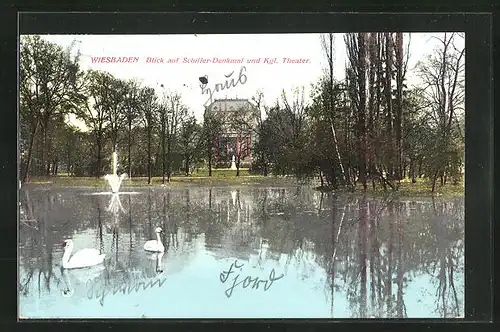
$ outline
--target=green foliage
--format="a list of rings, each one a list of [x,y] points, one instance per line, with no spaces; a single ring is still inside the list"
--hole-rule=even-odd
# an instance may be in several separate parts
[[[337,80],[329,76],[322,77],[313,86],[312,103],[305,103],[303,90],[297,89],[288,94],[283,92],[280,100],[270,107],[263,105],[263,93],[258,91],[253,99],[256,114],[252,119],[231,119],[242,134],[252,130],[252,174],[291,176],[303,180],[319,180],[324,188],[359,188],[360,184],[370,183],[373,191],[393,189],[407,192],[409,186],[420,187],[424,185],[439,193],[446,182],[461,184],[464,168],[464,123],[463,100],[464,96],[463,51],[453,43],[462,35],[446,34],[440,46],[427,59],[419,63],[416,70],[426,84],[421,87],[407,87],[403,73],[401,35],[389,33],[350,34],[346,40],[347,59],[345,80]],[[199,177],[209,176],[212,167],[228,167],[225,161],[217,165],[214,156],[217,137],[221,133],[225,119],[206,113],[202,123],[198,123],[177,92],[162,93],[135,80],[121,80],[106,72],[80,69],[77,58],[71,58],[70,52],[37,36],[22,36],[21,41],[20,86],[20,146],[23,177],[54,175],[61,172],[77,176],[100,176],[111,171],[110,158],[112,151],[117,149],[119,158],[119,172],[127,172],[133,177],[148,176],[153,183],[156,177],[174,178],[181,174]],[[233,172],[214,170],[212,177],[229,179]],[[79,119],[84,125],[77,127],[68,117]],[[437,85],[435,77],[443,78],[445,83]],[[244,140],[239,150],[244,154],[246,150]],[[249,170],[241,169],[241,176],[248,176]],[[255,126],[245,122],[256,120]],[[443,186],[436,186],[436,182],[442,182]]]

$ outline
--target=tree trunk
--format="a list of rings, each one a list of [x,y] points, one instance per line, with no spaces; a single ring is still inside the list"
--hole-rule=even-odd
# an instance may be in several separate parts
[[[166,131],[165,124],[165,120],[163,117],[162,122],[162,135],[161,139],[162,159],[162,184],[165,184],[165,173],[166,163],[165,142],[166,136],[165,129]]]
[[[377,33],[370,33],[368,47],[369,45],[369,73],[368,77],[369,81],[368,96],[369,94],[368,104],[368,108],[367,139],[366,153],[367,155],[367,169],[372,182],[373,189],[375,189],[375,174],[372,174],[375,156],[373,139],[374,137],[374,127],[375,109],[377,105],[377,86],[375,83],[377,72],[377,65],[379,61],[378,56]]]
[[[432,178],[432,187],[431,192],[434,193],[435,193],[435,189],[438,175],[439,175],[439,170],[436,170]]]
[[[47,135],[47,122],[49,121],[44,120],[42,124],[43,136],[42,142],[41,159],[41,169],[42,175],[48,175],[46,171],[46,159]]]
[[[148,140],[147,146],[148,162],[148,171],[147,169],[148,177],[148,185],[150,185],[152,181],[152,169],[151,150],[151,127],[150,129],[151,123],[149,123],[147,131],[147,136],[148,136],[147,140]]]
[[[415,170],[415,162],[412,158],[410,161],[410,162],[409,177],[410,178],[411,178],[412,183],[416,183]]]
[[[132,177],[131,160],[131,130],[132,130],[131,126],[131,122],[129,119],[128,126],[128,161],[129,179],[133,178]]]
[[[100,136],[100,134],[98,134],[97,141],[97,158],[95,175],[97,179],[99,179],[101,170],[101,154],[102,144]]]
[[[349,185],[349,180],[345,173],[339,149],[338,144],[336,133],[333,121],[334,106],[333,91],[334,80],[333,65],[334,67],[333,60],[333,35],[331,32],[329,35],[329,55],[328,53],[330,75],[329,88],[329,101],[330,105],[329,105],[331,117],[330,118],[330,124],[336,153],[338,162],[346,185]]]
[[[29,173],[31,160],[33,147],[34,140],[36,132],[38,126],[38,122],[37,121],[33,127],[33,128],[30,139],[28,150],[28,154],[26,163],[25,170],[23,177],[23,181],[24,183],[28,183],[29,179]]]
[[[392,76],[392,53],[393,55],[392,46],[392,39],[390,33],[385,33],[386,44],[385,45],[385,60],[386,64],[385,73],[385,86],[384,88],[385,92],[386,104],[387,108],[386,121],[387,143],[388,153],[387,167],[387,171],[388,175],[393,176],[394,164],[393,157],[394,159],[393,144],[393,122],[392,91],[392,86],[391,82]]]
[[[71,168],[72,170],[71,166],[72,160],[71,156],[71,152],[69,149],[67,157],[67,169],[66,167],[68,175],[69,176],[71,176]]]
[[[359,174],[364,190],[367,191],[366,170],[366,126],[365,122],[366,108],[366,37],[365,33],[358,33],[359,59],[359,75],[358,79],[359,95],[359,104],[360,102],[358,113],[360,138],[360,145],[359,156],[360,160],[359,167]]]
[[[403,88],[404,75],[403,68],[404,65],[403,60],[403,34],[399,31],[396,35],[396,46],[395,50],[396,56],[396,106],[395,122],[396,150],[397,157],[396,164],[397,162],[396,171],[397,171],[396,178],[398,181],[402,179],[402,132]]]
[[[212,159],[210,155],[208,159],[209,176],[210,178],[212,175]]]
[[[171,135],[169,132],[168,136],[167,147],[167,180],[170,184],[171,180],[171,139],[172,139],[170,135]]]
[[[190,159],[188,155],[186,155],[185,158],[185,176],[189,176],[189,159]]]

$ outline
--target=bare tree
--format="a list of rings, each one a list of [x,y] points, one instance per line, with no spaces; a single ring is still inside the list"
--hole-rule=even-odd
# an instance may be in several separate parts
[[[178,133],[180,125],[187,114],[187,108],[182,102],[180,93],[175,92],[170,92],[166,99],[166,113],[163,118],[165,126],[166,154],[166,174],[168,182],[170,182],[172,175],[172,154],[176,137]]]
[[[428,158],[432,164],[428,166],[431,170],[432,192],[434,192],[437,178],[445,169],[450,162],[449,157],[449,151],[453,134],[457,129],[457,125],[455,119],[458,112],[464,109],[464,103],[465,91],[464,87],[465,79],[465,48],[463,44],[464,35],[457,33],[444,33],[442,38],[438,37],[433,37],[438,40],[439,45],[435,51],[429,56],[425,62],[420,62],[417,66],[419,73],[424,85],[423,90],[424,96],[430,106],[431,119],[433,120],[433,127],[437,129],[435,140],[430,152],[432,157]]]
[[[366,174],[366,123],[365,119],[366,115],[366,101],[367,103],[366,92],[367,58],[366,46],[367,44],[367,33],[351,33],[345,35],[345,41],[349,64],[348,71],[348,76],[351,98],[354,103],[356,111],[356,125],[358,156],[358,166],[359,178],[365,191],[367,189]]]
[[[156,112],[158,107],[157,100],[154,89],[150,88],[142,88],[139,94],[140,105],[141,119],[142,123],[146,129],[147,141],[148,168],[147,172],[148,176],[148,184],[152,184],[152,155],[151,157],[152,149],[152,137],[155,125],[157,124],[156,119]]]
[[[395,53],[396,85],[396,96],[395,100],[396,112],[394,121],[396,145],[396,164],[397,162],[396,178],[399,182],[403,177],[403,153],[402,142],[403,134],[402,136],[403,118],[404,111],[403,108],[403,90],[405,86],[404,82],[407,70],[407,66],[409,58],[409,51],[410,41],[407,45],[406,58],[405,57],[403,45],[403,33],[399,32],[396,34]]]
[[[127,143],[128,157],[127,159],[128,163],[129,179],[133,178],[132,177],[131,151],[132,143],[132,129],[135,122],[139,115],[137,100],[138,102],[138,96],[140,91],[139,82],[132,80],[127,82],[126,92],[127,91],[125,104],[124,107],[124,112],[126,120],[127,137],[128,137]]]
[[[333,142],[335,150],[338,163],[344,178],[345,183],[350,186],[350,179],[346,173],[343,165],[338,142],[335,126],[333,119],[335,106],[334,91],[334,61],[335,57],[334,48],[334,33],[330,33],[326,36],[321,34],[321,39],[323,50],[326,56],[328,62],[329,76],[329,87],[328,91],[329,95],[328,101],[329,100],[330,113],[329,122],[332,134]]]
[[[185,175],[189,177],[191,168],[191,163],[196,162],[195,157],[197,153],[201,146],[202,141],[201,132],[201,128],[199,124],[198,124],[194,115],[189,115],[181,121],[179,136],[179,144],[180,152],[184,159],[184,167]]]

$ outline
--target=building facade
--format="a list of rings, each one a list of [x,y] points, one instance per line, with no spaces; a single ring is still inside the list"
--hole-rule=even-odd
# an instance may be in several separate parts
[[[207,112],[216,119],[221,120],[221,128],[215,139],[215,154],[216,162],[229,165],[234,157],[235,160],[240,162],[240,166],[249,166],[252,162],[253,147],[258,139],[256,129],[258,125],[259,113],[258,109],[247,99],[217,99],[207,107]]]

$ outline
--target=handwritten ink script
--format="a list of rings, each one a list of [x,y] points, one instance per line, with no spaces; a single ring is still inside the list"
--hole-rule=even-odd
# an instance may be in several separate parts
[[[200,84],[202,95],[207,94],[209,96],[204,105],[205,107],[209,105],[213,102],[213,97],[214,93],[235,87],[239,84],[243,85],[247,82],[247,77],[245,73],[247,68],[243,65],[240,69],[239,75],[237,80],[235,83],[234,77],[230,77],[233,75],[234,71],[228,74],[224,75],[227,80],[223,83],[216,83],[212,89],[205,86],[208,84]]]
[[[269,275],[269,280],[261,280],[257,277],[252,278],[250,275],[245,278],[239,281],[240,274],[237,274],[232,280],[232,284],[225,292],[225,294],[229,299],[232,295],[234,290],[237,286],[242,285],[242,288],[248,288],[251,284],[253,289],[259,289],[259,286],[262,282],[264,285],[263,290],[265,291],[269,290],[273,283],[274,282],[284,277],[284,274],[278,277],[275,277],[275,271],[276,270],[272,269]],[[225,284],[228,279],[230,274],[235,273],[235,270],[239,269],[241,273],[244,264],[238,264],[237,259],[231,265],[228,270],[220,273],[220,281]]]
[[[110,286],[106,285],[106,281],[101,279],[87,281],[87,286],[88,290],[87,294],[88,300],[93,298],[98,299],[102,307],[104,304],[104,298],[108,295],[114,295],[120,292],[123,294],[129,294],[150,288],[154,288],[155,286],[159,288],[165,283],[167,277],[161,278],[163,279],[158,278],[153,280],[149,280],[146,282],[140,279],[124,281],[115,285]]]

